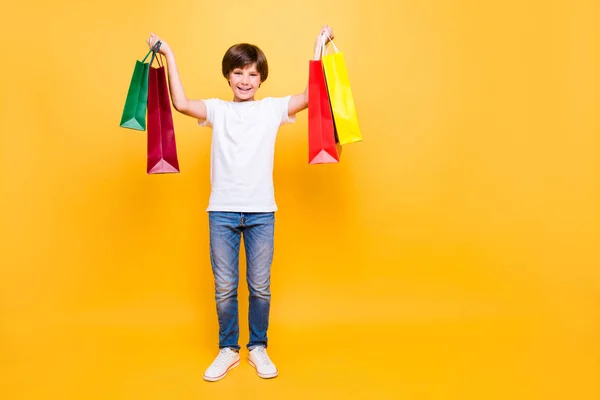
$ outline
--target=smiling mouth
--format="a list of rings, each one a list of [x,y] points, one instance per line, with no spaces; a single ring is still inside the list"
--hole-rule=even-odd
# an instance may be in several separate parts
[[[246,89],[238,87],[239,90],[243,92],[247,92],[251,90],[251,88],[248,88]]]

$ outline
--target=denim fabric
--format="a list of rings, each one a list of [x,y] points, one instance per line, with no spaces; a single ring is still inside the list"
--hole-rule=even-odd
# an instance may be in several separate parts
[[[210,254],[215,283],[215,295],[219,329],[219,348],[228,347],[237,350],[241,349],[238,343],[239,337],[238,296],[237,292],[239,280],[239,254],[241,238],[243,234],[246,256],[247,274],[246,278],[249,291],[249,323],[250,339],[247,346],[250,350],[258,345],[267,346],[267,331],[268,327],[271,295],[270,288],[270,270],[274,249],[274,212],[261,213],[216,212],[209,212],[210,244]]]

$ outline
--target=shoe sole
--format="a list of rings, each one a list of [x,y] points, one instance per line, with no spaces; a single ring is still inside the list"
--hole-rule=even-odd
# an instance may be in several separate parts
[[[225,372],[221,375],[217,377],[208,377],[205,375],[204,374],[204,379],[205,381],[214,382],[224,378],[230,370],[236,367],[240,364],[240,360],[238,359],[236,362],[229,366]]]
[[[278,376],[278,371],[277,371],[274,373],[268,374],[264,374],[260,373],[256,367],[256,365],[250,360],[248,360],[250,365],[255,368],[258,376],[264,379],[269,379],[274,378]]]

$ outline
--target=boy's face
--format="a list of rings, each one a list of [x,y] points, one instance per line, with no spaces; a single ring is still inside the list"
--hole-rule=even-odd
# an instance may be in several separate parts
[[[250,101],[254,100],[254,95],[258,88],[261,82],[260,75],[256,68],[256,64],[254,63],[241,68],[235,68],[229,75],[229,83],[234,95],[234,102]]]

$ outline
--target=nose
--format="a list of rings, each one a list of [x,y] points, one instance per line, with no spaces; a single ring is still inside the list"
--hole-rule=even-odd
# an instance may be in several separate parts
[[[249,79],[248,75],[246,75],[244,74],[242,79],[242,83],[247,84],[249,80]]]

